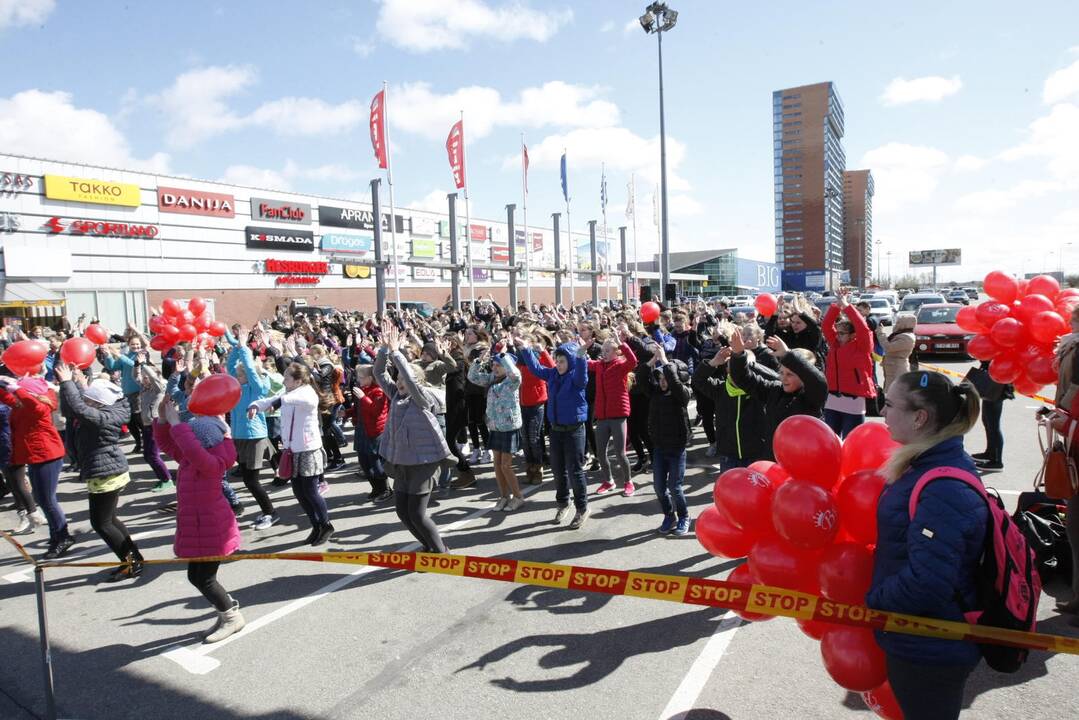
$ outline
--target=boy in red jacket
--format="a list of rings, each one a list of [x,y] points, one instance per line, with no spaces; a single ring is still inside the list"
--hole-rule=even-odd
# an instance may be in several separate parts
[[[372,490],[368,495],[368,499],[374,502],[383,502],[393,497],[387,485],[387,476],[378,453],[379,449],[379,441],[384,429],[388,412],[387,398],[379,385],[374,380],[373,365],[361,365],[356,368],[358,385],[352,390],[355,401],[354,406],[353,423],[356,429],[354,436],[354,445],[363,472],[367,477],[372,486]]]

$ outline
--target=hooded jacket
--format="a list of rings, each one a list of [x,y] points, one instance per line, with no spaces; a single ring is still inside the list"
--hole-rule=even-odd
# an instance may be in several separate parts
[[[413,379],[408,363],[399,351],[391,354],[399,378],[403,378],[409,390],[409,396],[402,395],[387,371],[388,350],[384,347],[379,350],[374,365],[374,377],[389,400],[389,409],[384,430],[380,442],[379,454],[387,461],[396,465],[419,465],[441,461],[450,455],[449,449],[432,409],[432,399]]]
[[[589,373],[596,378],[596,392],[593,413],[595,420],[628,418],[630,414],[630,404],[627,377],[635,370],[637,358],[630,346],[623,342],[620,346],[622,357],[610,361],[598,360],[590,360],[587,364]]]
[[[757,460],[765,456],[765,421],[763,404],[738,385],[730,375],[725,367],[713,368],[710,363],[701,362],[693,375],[692,385],[694,389],[711,397],[715,405],[715,421],[717,449],[720,455],[741,460]]]
[[[64,446],[52,419],[52,414],[57,405],[58,399],[50,389],[45,396],[46,402],[21,387],[12,392],[0,387],[0,402],[12,407],[9,420],[12,446],[11,464],[16,465],[44,463],[61,458],[65,455]]]
[[[268,378],[258,373],[255,367],[251,350],[247,346],[237,345],[232,348],[227,360],[227,369],[229,374],[236,378],[238,366],[243,365],[247,381],[241,387],[241,399],[230,413],[230,423],[234,439],[259,439],[268,437],[267,426],[264,413],[260,411],[250,420],[247,415],[247,409],[254,402],[263,398],[269,393],[270,385]]]
[[[121,428],[130,418],[130,409],[122,398],[111,405],[102,407],[92,407],[85,401],[79,388],[73,381],[67,380],[60,384],[61,397],[66,406],[79,420],[76,437],[81,480],[113,477],[128,471],[129,466],[124,452],[120,445]]]
[[[848,305],[843,312],[854,327],[854,336],[842,345],[838,345],[835,324],[839,314],[838,304],[831,304],[822,321],[822,330],[829,347],[825,368],[829,392],[854,397],[876,397],[876,391],[873,379],[873,367],[871,355],[873,348],[873,337],[865,320],[855,307]]]
[[[521,407],[518,390],[521,384],[521,372],[517,369],[515,359],[503,353],[496,356],[491,360],[501,364],[506,373],[504,379],[497,382],[493,372],[484,371],[480,360],[474,360],[469,370],[468,381],[487,388],[487,400],[485,414],[486,425],[491,431],[504,432],[517,431],[522,425]]]
[[[668,386],[667,393],[660,389],[658,380],[653,373],[644,383],[646,391],[650,398],[648,412],[648,429],[655,449],[676,452],[685,450],[691,438],[691,428],[688,416],[687,408],[690,397],[689,389],[683,384],[674,365],[669,363],[658,369],[666,379]]]
[[[560,354],[566,357],[570,367],[565,374],[559,374],[557,367],[546,368],[538,364],[534,351],[528,348],[520,349],[520,358],[525,364],[529,371],[547,383],[548,397],[546,408],[546,416],[551,425],[573,425],[587,421],[588,415],[588,405],[586,397],[588,378],[587,360],[579,355],[579,347],[576,343],[568,342],[559,346],[555,352],[556,356]]]
[[[388,404],[386,395],[376,382],[369,386],[361,389],[365,396],[354,403],[353,422],[356,427],[356,432],[363,432],[367,438],[372,439],[379,437],[384,430],[388,413]]]
[[[534,407],[547,401],[547,387],[546,382],[529,371],[523,361],[518,358],[517,367],[521,372],[522,378],[520,390],[520,406],[525,407]],[[544,367],[554,367],[554,362],[549,353],[545,350],[539,354],[538,363]]]

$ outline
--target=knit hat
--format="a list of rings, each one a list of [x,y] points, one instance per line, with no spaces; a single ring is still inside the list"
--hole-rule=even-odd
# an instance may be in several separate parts
[[[194,416],[188,423],[203,448],[209,449],[221,443],[227,433],[228,428],[225,422],[216,416]]]
[[[88,386],[84,392],[84,397],[97,403],[104,406],[111,406],[124,397],[120,387],[110,381],[100,380],[96,380]]]

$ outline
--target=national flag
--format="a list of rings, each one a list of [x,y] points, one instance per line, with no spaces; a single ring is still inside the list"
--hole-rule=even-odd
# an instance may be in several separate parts
[[[567,156],[565,150],[561,157],[560,165],[561,169],[561,184],[564,200],[568,203],[568,191],[567,168]]]
[[[635,189],[633,180],[631,175],[631,181],[627,184],[628,198],[625,214],[627,218],[631,218],[634,216],[635,208]]]
[[[659,227],[660,223],[659,214],[659,209],[658,196],[654,191],[652,195],[653,205],[653,221],[655,226]]]
[[[387,169],[388,163],[385,136],[384,95],[385,91],[381,90],[375,95],[372,101],[370,109],[370,130],[371,140],[375,156],[381,169]]]
[[[463,119],[459,121],[452,126],[446,142],[446,148],[449,162],[453,175],[454,182],[457,189],[463,189],[466,183],[464,152]]]
[[[605,176],[605,169],[603,169],[601,177],[601,207],[604,212],[607,206],[607,184]]]
[[[524,193],[526,196],[528,192],[527,178],[528,178],[529,159],[527,146],[522,143],[523,159],[523,171]]]

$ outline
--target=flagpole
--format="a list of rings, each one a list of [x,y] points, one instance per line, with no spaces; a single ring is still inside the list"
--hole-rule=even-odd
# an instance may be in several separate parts
[[[522,219],[525,242],[526,306],[530,312],[532,307],[531,294],[531,276],[530,263],[532,246],[528,231],[527,216],[527,165],[525,161],[526,153],[526,148],[522,131],[521,135],[522,157],[522,205],[523,217]],[[512,310],[516,312],[516,307]]]
[[[568,160],[566,170],[566,182],[564,195],[566,210],[566,228],[569,251],[569,261],[568,265],[569,273],[570,305],[571,309],[575,302],[575,279],[576,275],[575,256],[575,246],[572,238],[570,208],[570,201],[568,195]],[[567,151],[565,147],[563,151],[563,157],[567,156]]]
[[[631,172],[631,199],[633,211],[632,217],[633,241],[634,269],[633,284],[636,292],[639,296],[638,256],[637,241],[637,219],[636,206],[635,183],[635,175]],[[628,301],[628,298],[623,300]]]
[[[396,306],[399,314],[401,310],[401,300],[395,213],[392,167],[392,158],[391,154],[388,115],[388,84],[384,80],[383,87],[383,122],[384,128],[387,164],[387,182],[389,189],[389,218],[391,237],[391,251],[393,255],[394,281]],[[382,222],[379,217],[375,222]]]
[[[468,168],[466,154],[466,146],[463,119],[463,109],[460,113],[462,140],[462,162],[464,173],[464,192],[466,223],[465,237],[466,241],[466,253],[471,303],[471,311],[474,315],[476,311],[475,280],[474,278],[470,215],[470,205],[467,178]]]
[[[607,215],[607,196],[605,174],[605,163],[601,163],[601,182],[603,187],[602,210],[603,233],[605,252],[605,260],[604,264],[606,268],[605,278],[606,292],[606,297],[609,308],[611,299],[610,275],[611,253],[610,243],[608,238]]]

